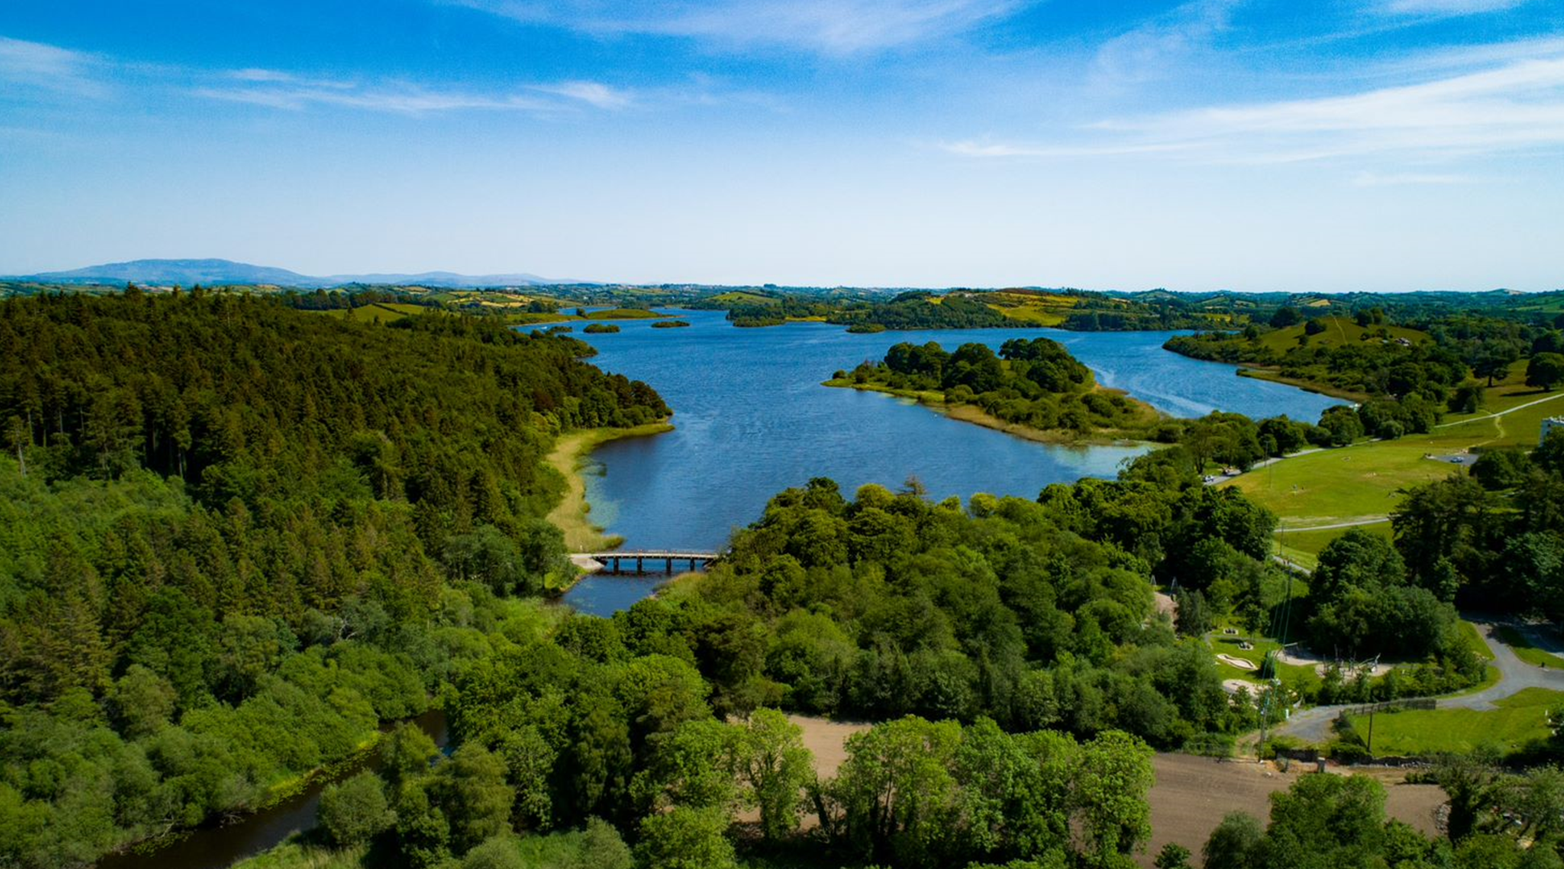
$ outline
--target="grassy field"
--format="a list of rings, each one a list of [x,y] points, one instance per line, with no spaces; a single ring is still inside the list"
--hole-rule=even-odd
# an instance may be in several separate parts
[[[1279,530],[1276,536],[1278,554],[1312,571],[1316,566],[1318,553],[1329,543],[1352,528],[1339,528],[1319,531]],[[1361,530],[1387,538],[1391,538],[1391,524],[1387,521],[1355,527]]]
[[[1077,307],[1083,300],[1078,297],[1031,291],[1019,292],[1009,292],[999,291],[978,296],[984,303],[1007,318],[1021,324],[1046,327],[1057,326],[1063,323],[1073,308]]]
[[[566,482],[566,491],[560,503],[549,513],[548,520],[564,532],[566,546],[573,552],[593,551],[611,548],[614,541],[604,537],[601,529],[592,523],[589,516],[590,506],[586,499],[585,481],[581,473],[593,449],[606,442],[623,438],[653,435],[672,430],[673,426],[666,423],[654,423],[629,429],[592,429],[567,433],[558,438],[547,460],[548,465],[560,474]]]
[[[593,320],[621,320],[644,319],[657,319],[671,316],[666,314],[661,314],[648,310],[636,308],[611,308],[587,313],[584,319]]]
[[[1358,325],[1353,319],[1344,317],[1326,317],[1317,319],[1318,323],[1325,326],[1325,331],[1314,335],[1308,335],[1308,345],[1312,347],[1356,346],[1367,341],[1381,341],[1377,336],[1381,327],[1373,326],[1366,328]],[[1306,336],[1305,325],[1299,324],[1294,326],[1266,333],[1260,337],[1259,343],[1280,354],[1298,346],[1300,340]],[[1431,340],[1428,334],[1418,330],[1394,326],[1385,327],[1391,339],[1405,339],[1415,344],[1420,344]]]
[[[1564,670],[1564,658],[1538,647],[1527,633],[1508,626],[1502,626],[1497,629],[1498,638],[1507,645],[1511,646],[1517,657],[1526,662],[1543,668]]]
[[[440,308],[406,303],[376,303],[371,305],[355,308],[330,310],[322,312],[328,316],[362,322],[392,322],[403,318],[441,310]]]
[[[765,305],[769,306],[780,304],[780,300],[775,298],[745,291],[728,291],[711,297],[709,301],[726,304]]]
[[[1252,662],[1258,667],[1262,664],[1266,655],[1281,648],[1280,642],[1254,637],[1245,637],[1254,648],[1247,650],[1239,648],[1240,638],[1216,632],[1208,636],[1208,643],[1215,654],[1227,655]],[[1277,674],[1287,688],[1300,692],[1316,688],[1321,680],[1312,666],[1291,665],[1277,662]],[[1263,684],[1259,676],[1259,670],[1245,670],[1228,664],[1218,659],[1217,666],[1223,680],[1240,679],[1253,683],[1257,688]]]
[[[1534,741],[1546,739],[1553,733],[1548,720],[1550,713],[1564,706],[1564,693],[1538,688],[1529,688],[1496,703],[1498,709],[1487,711],[1456,709],[1416,710],[1374,715],[1372,751],[1379,755],[1418,755],[1438,753],[1468,753],[1481,745],[1493,745],[1506,752],[1515,751]],[[1367,739],[1370,725],[1367,716],[1353,716],[1348,719],[1359,735]]]
[[[1411,435],[1392,441],[1364,441],[1351,446],[1298,455],[1241,476],[1229,483],[1282,518],[1282,528],[1294,530],[1388,515],[1400,500],[1399,489],[1441,479],[1461,469],[1439,458],[1472,449],[1536,444],[1543,418],[1564,412],[1564,392],[1546,394],[1506,384],[1491,390],[1489,402],[1492,409],[1482,414],[1453,417],[1430,433]],[[1307,550],[1306,540],[1287,545]]]

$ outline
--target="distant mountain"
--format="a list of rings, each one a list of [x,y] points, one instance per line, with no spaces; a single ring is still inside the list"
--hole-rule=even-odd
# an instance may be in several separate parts
[[[523,286],[572,283],[580,283],[572,280],[554,280],[531,274],[521,273],[472,276],[442,271],[414,274],[386,274],[338,275],[323,279],[330,286],[353,283],[374,284],[417,285],[430,287],[453,288],[458,287]]]
[[[71,270],[10,277],[14,280],[75,284],[132,282],[153,285],[272,285],[296,288],[332,287],[353,284],[417,285],[444,288],[504,286],[528,286],[579,282],[552,280],[530,274],[505,274],[472,276],[440,271],[415,274],[371,274],[312,277],[284,269],[216,259],[145,259],[127,262],[104,264]]]

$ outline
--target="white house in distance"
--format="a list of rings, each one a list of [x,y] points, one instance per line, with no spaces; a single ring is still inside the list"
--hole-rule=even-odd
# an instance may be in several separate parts
[[[1551,417],[1543,420],[1541,430],[1539,441],[1539,445],[1547,439],[1550,433],[1557,428],[1564,428],[1564,417]]]

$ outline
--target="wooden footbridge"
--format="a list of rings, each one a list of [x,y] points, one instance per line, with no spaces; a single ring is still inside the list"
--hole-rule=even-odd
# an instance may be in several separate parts
[[[573,563],[586,572],[625,575],[642,575],[661,572],[670,575],[675,573],[675,566],[687,564],[689,571],[696,571],[697,565],[708,566],[722,555],[718,552],[682,550],[643,550],[575,553],[570,556]]]

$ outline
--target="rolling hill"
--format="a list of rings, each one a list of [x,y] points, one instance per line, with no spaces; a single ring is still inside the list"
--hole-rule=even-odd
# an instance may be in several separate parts
[[[475,275],[438,271],[409,274],[348,274],[319,277],[304,275],[290,270],[212,258],[202,259],[147,259],[97,265],[71,270],[16,276],[11,279],[52,283],[85,284],[134,282],[155,285],[270,285],[301,288],[331,287],[352,284],[414,285],[443,288],[505,286],[529,286],[581,282],[568,280],[554,280],[527,273]]]

